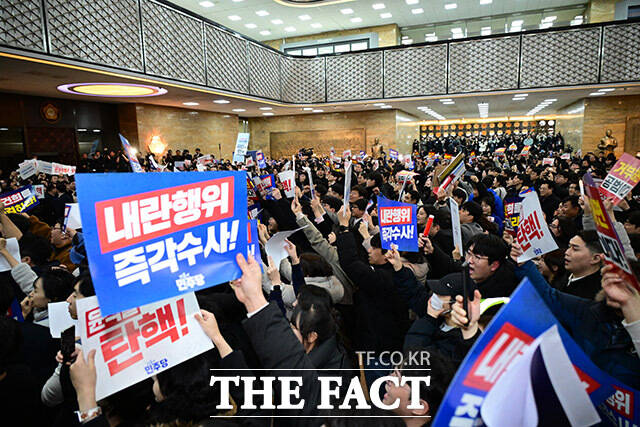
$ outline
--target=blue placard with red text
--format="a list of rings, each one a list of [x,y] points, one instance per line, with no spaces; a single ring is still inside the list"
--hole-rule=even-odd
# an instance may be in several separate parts
[[[138,174],[134,173],[80,174],[76,177],[78,199],[90,269],[102,313],[108,315],[134,307],[212,286],[240,277],[241,272],[235,260],[236,253],[247,254],[247,205],[246,172],[190,172],[181,174]]]
[[[4,205],[4,214],[15,213],[20,213],[28,211],[39,204],[39,201],[31,185],[28,185],[15,190],[0,194],[0,200]]]
[[[258,167],[258,168],[262,169],[266,168],[266,163],[265,158],[263,152],[259,150],[256,154],[256,159]]]
[[[398,158],[398,151],[397,151],[393,149],[389,149],[389,157],[394,160],[397,160]]]
[[[396,244],[399,251],[405,251],[418,252],[417,206],[414,204],[401,203],[378,196],[377,202],[378,208],[378,218],[380,229],[381,244],[383,249],[391,249],[391,245]]]
[[[563,344],[570,359],[593,404],[597,407],[604,422],[608,419],[615,420],[613,425],[630,425],[631,419],[637,426],[640,412],[637,404],[639,396],[638,392],[606,374],[592,362],[557,320],[528,279],[524,280],[512,295],[509,303],[499,311],[469,352],[449,386],[432,426],[437,427],[456,425],[475,425],[480,419],[480,408],[487,394],[507,368],[520,353],[541,334],[552,326],[557,325]]]

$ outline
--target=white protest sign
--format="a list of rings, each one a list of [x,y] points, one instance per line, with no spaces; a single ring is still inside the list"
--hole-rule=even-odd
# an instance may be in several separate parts
[[[558,247],[544,219],[544,215],[537,195],[534,191],[525,194],[521,207],[520,217],[517,234],[517,241],[522,246],[523,254],[518,259],[519,264],[557,249]]]
[[[276,233],[268,240],[265,246],[265,250],[268,256],[271,256],[274,262],[274,265],[279,266],[282,259],[286,258],[288,254],[285,249],[285,240],[290,236],[300,230],[301,230],[307,226],[293,230],[285,231]]]
[[[21,257],[18,242],[16,238],[7,238],[6,241],[6,249],[17,262],[21,262]],[[7,261],[4,256],[0,256],[0,272],[3,272],[11,270],[11,266]]]
[[[64,229],[70,228],[76,230],[82,228],[79,206],[78,202],[69,204],[69,203],[65,205]]]
[[[51,174],[54,175],[74,175],[76,171],[76,167],[74,166],[65,165],[53,162],[51,165],[52,166],[52,170]]]
[[[344,150],[343,153],[342,157],[345,159],[348,157],[350,158],[352,156],[351,149],[346,149],[348,150]]]
[[[174,172],[176,169],[180,170],[185,168],[185,162],[183,161],[175,161],[174,164]]]
[[[70,327],[76,325],[76,321],[71,316],[68,309],[69,305],[65,300],[64,302],[49,303],[48,307],[49,325],[50,333],[53,338],[61,338],[61,333]]]
[[[233,162],[242,162],[245,158],[248,148],[249,141],[250,135],[249,133],[238,133],[235,147],[233,157]]]
[[[351,160],[347,160],[346,162],[345,160],[345,175],[344,196],[343,203],[346,205],[350,204],[349,203],[350,194],[351,188],[352,174],[351,172],[352,164]]]
[[[456,248],[461,255],[463,255],[463,247],[461,229],[459,213],[459,207],[456,201],[452,197],[449,200],[451,215],[452,230],[454,247]]]
[[[548,165],[553,166],[554,164],[554,158],[544,158],[542,163],[544,167],[544,165]]]
[[[37,161],[37,171],[40,172],[51,175],[52,173],[52,163],[43,161]]]
[[[308,176],[309,180],[310,189],[311,197],[314,198],[314,189],[313,178],[311,170],[309,167],[304,167],[303,169],[306,171]]]
[[[278,176],[282,184],[286,197],[295,197],[295,174],[293,170],[287,170],[282,172],[278,173]]]
[[[38,199],[43,199],[45,196],[45,186],[43,185],[34,185],[33,187],[34,193]]]
[[[96,296],[77,300],[78,320],[78,328],[85,357],[91,350],[96,349],[95,361],[97,378],[96,389],[96,400],[100,400],[131,385],[139,382],[213,348],[212,342],[203,331],[193,316],[200,311],[194,292],[178,296],[135,308],[102,318]]]
[[[34,159],[30,160],[26,160],[19,165],[19,172],[20,176],[22,179],[26,179],[36,174],[37,170],[37,161]]]
[[[197,171],[202,172],[206,171],[208,169],[205,166],[199,163],[196,164]]]
[[[247,156],[246,158],[246,162],[245,163],[247,167],[256,165],[252,157],[251,156]]]

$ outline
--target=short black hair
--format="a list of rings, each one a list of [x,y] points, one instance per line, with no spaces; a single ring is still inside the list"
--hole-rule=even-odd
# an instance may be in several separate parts
[[[86,271],[81,273],[76,282],[78,286],[80,292],[84,297],[95,296],[95,291],[91,276],[89,272],[90,271]]]
[[[467,245],[467,250],[473,246],[473,252],[474,254],[487,257],[489,264],[493,263],[494,261],[498,261],[502,264],[506,260],[509,253],[509,247],[503,239],[493,234],[485,234],[481,233],[474,236],[470,239]]]
[[[381,243],[381,238],[379,232],[371,237],[370,243],[371,247],[381,249],[383,254],[385,254],[387,250],[382,248]]]
[[[332,268],[324,258],[317,254],[308,252],[300,255],[300,265],[302,270],[305,277],[327,277],[333,275],[333,271]]]
[[[579,237],[584,241],[586,246],[592,254],[602,254],[604,251],[600,242],[598,234],[596,230],[584,230],[577,234],[578,238]]]
[[[24,234],[19,243],[21,257],[29,257],[35,266],[41,266],[47,262],[53,250],[49,242],[44,238],[30,234]]]
[[[465,191],[460,188],[457,188],[453,190],[452,195],[461,199],[464,201],[465,201],[468,199],[468,195]]]
[[[326,196],[322,197],[321,201],[337,211],[342,207],[343,203],[341,200],[333,196],[324,195]]]
[[[365,199],[359,199],[355,201],[350,204],[353,205],[362,211],[365,211],[368,201]]]
[[[71,273],[64,269],[60,268],[49,268],[43,272],[43,274],[38,278],[42,280],[43,291],[46,297],[52,302],[61,302],[66,300],[73,291],[73,285],[75,281],[75,277]]]
[[[566,196],[562,201],[562,203],[570,203],[574,208],[576,207],[580,207],[579,202],[579,197],[577,196]]]
[[[640,211],[635,211],[637,212],[632,212],[629,216],[626,221],[635,226],[636,227],[640,227]]]

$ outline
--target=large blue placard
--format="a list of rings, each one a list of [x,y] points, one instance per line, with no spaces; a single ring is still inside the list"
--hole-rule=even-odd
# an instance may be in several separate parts
[[[181,174],[142,174],[136,173],[78,174],[76,178],[78,198],[91,274],[103,316],[185,293],[219,284],[242,276],[234,258],[238,253],[247,254],[247,207],[246,172],[190,172]]]
[[[390,245],[395,244],[399,251],[405,251],[418,252],[417,205],[398,202],[378,196],[378,217],[380,229],[381,243],[383,249],[392,249]]]

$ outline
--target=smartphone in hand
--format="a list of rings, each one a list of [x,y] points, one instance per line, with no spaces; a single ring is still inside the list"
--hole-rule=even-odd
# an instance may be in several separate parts
[[[61,333],[61,351],[63,358],[63,363],[69,362],[73,362],[72,355],[75,350],[75,325],[70,327]]]

